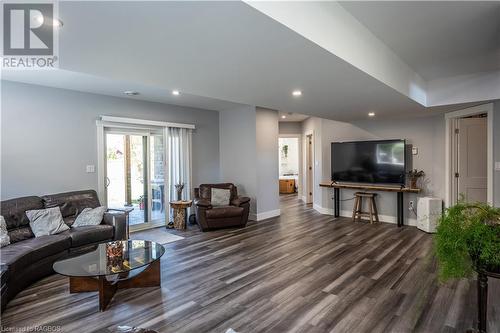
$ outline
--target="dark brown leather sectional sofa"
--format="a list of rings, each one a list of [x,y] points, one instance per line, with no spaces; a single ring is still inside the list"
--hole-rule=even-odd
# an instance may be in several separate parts
[[[0,202],[0,215],[4,216],[11,244],[0,249],[1,273],[1,310],[3,311],[8,302],[19,292],[37,280],[54,273],[52,266],[56,260],[87,251],[99,243],[107,241],[126,239],[126,214],[106,212],[100,225],[74,228],[55,235],[42,236],[35,238],[31,230],[25,211],[59,206],[65,223],[69,226],[74,222],[77,215],[85,208],[94,208],[100,206],[96,192],[92,190],[81,191],[47,195],[41,197],[33,196],[13,199]]]
[[[197,223],[203,231],[209,231],[207,230],[229,227],[245,227],[248,221],[250,202],[250,197],[238,197],[237,187],[231,183],[222,183],[220,184],[203,184],[194,189],[195,198],[194,203]],[[211,204],[211,188],[217,188],[228,189],[231,191],[230,202],[230,206],[214,207]]]

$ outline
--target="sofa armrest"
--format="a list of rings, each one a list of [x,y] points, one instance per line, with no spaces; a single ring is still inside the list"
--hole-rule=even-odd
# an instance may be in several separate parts
[[[114,227],[114,240],[127,240],[127,218],[126,213],[122,212],[109,212],[109,211],[104,214],[103,220],[104,224],[110,225]]]
[[[250,200],[250,198],[248,197],[237,197],[237,198],[232,200],[231,203],[231,205],[236,206],[241,206],[241,205],[249,202]]]
[[[212,207],[211,202],[209,200],[205,199],[195,199],[194,202],[195,205],[199,207],[205,207],[203,208],[211,209]]]

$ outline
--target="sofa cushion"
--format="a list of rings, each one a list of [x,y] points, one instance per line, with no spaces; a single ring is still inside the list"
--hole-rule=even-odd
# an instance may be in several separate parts
[[[114,226],[102,224],[95,226],[87,226],[75,227],[60,234],[67,236],[71,239],[71,248],[79,247],[85,245],[104,241],[113,239],[114,232],[113,227]]]
[[[29,227],[29,220],[25,213],[28,210],[35,210],[44,208],[43,200],[39,197],[35,196],[30,196],[28,197],[23,197],[0,202],[0,213],[5,219],[11,243],[31,238],[34,236]]]
[[[80,214],[76,218],[73,227],[89,226],[93,226],[101,224],[103,219],[104,214],[108,208],[102,206],[95,208],[84,208]]]
[[[30,227],[36,237],[47,235],[52,235],[57,234],[69,229],[69,227],[64,223],[59,206],[50,208],[35,210],[26,211],[26,214],[30,220]]]
[[[0,247],[3,247],[10,244],[10,237],[9,239],[6,223],[4,217],[0,215]]]
[[[10,244],[15,243],[17,242],[26,240],[35,237],[29,225],[27,227],[23,227],[15,229],[9,230],[8,233],[10,240]]]
[[[230,205],[230,198],[231,194],[229,189],[224,189],[212,188],[211,191],[211,205],[215,207],[226,206]]]
[[[33,238],[12,244],[9,245],[1,249],[1,264],[8,266],[10,276],[14,276],[30,265],[46,257],[66,251],[70,248],[71,241],[68,235],[57,234],[59,235],[49,235]]]
[[[206,211],[206,218],[209,219],[214,219],[232,217],[240,216],[243,214],[244,208],[242,207],[228,206],[224,206],[226,207],[215,207],[211,209]]]
[[[76,216],[85,208],[95,208],[100,206],[97,194],[94,190],[86,190],[82,191],[77,191],[55,194],[42,196],[43,201],[46,208],[56,207],[60,207],[63,218],[71,216]]]
[[[201,184],[199,187],[199,197],[205,199],[211,200],[211,189],[213,188],[224,189],[228,189],[231,191],[231,195],[230,200],[236,199],[237,195],[237,188],[231,183],[220,183],[218,184]]]

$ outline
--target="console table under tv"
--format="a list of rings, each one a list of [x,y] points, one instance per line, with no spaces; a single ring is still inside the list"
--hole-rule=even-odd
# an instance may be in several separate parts
[[[355,184],[337,183],[329,181],[327,182],[320,182],[320,187],[334,188],[334,217],[340,217],[340,189],[346,189],[382,192],[397,192],[397,223],[398,227],[404,226],[404,204],[403,197],[404,193],[418,193],[422,190],[403,187],[387,186],[381,185],[359,184]]]

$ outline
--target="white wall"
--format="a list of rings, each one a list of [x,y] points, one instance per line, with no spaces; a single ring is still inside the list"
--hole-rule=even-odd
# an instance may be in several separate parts
[[[219,123],[218,112],[107,96],[5,81],[2,81],[1,94],[2,98],[1,127],[1,194],[2,200],[14,197],[47,194],[59,192],[86,189],[97,189],[97,173],[86,173],[86,165],[97,165],[97,148],[96,121],[100,115],[120,116],[153,120],[196,124],[196,129],[193,134],[193,184],[219,181]]]
[[[279,193],[279,162],[277,158],[278,154],[278,136],[279,132],[278,125],[278,112],[273,110],[257,108],[256,119],[256,155],[257,159],[256,163],[257,181],[257,220],[279,215],[280,214]]]

